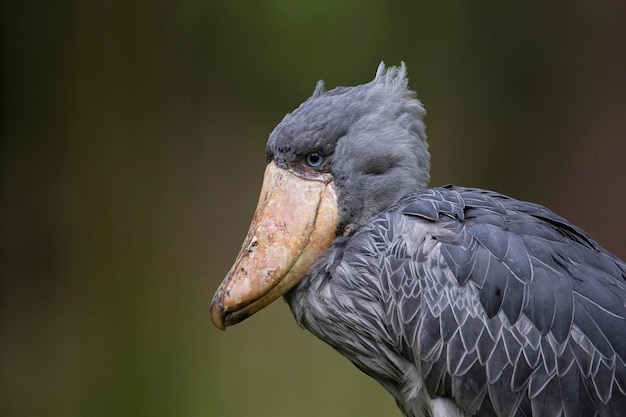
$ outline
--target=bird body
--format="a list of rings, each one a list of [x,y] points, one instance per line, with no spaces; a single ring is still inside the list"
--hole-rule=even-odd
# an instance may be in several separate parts
[[[433,398],[451,398],[459,415],[500,416],[588,416],[599,415],[616,416],[626,409],[625,385],[626,369],[626,305],[626,265],[603,250],[587,234],[541,206],[481,190],[449,187],[419,191],[369,221],[349,237],[337,238],[297,286],[285,296],[298,322],[351,360],[367,374],[380,382],[394,397],[407,416],[433,415]],[[544,407],[549,397],[550,409]]]
[[[626,414],[626,264],[599,246],[588,234],[540,205],[519,201],[494,192],[450,186],[428,189],[429,156],[423,122],[424,109],[407,86],[405,67],[387,69],[381,64],[372,83],[326,91],[320,82],[313,95],[278,125],[268,140],[266,177],[254,220],[238,258],[212,301],[212,321],[220,328],[236,324],[283,294],[299,324],[340,352],[392,394],[405,416],[557,417],[620,416]]]

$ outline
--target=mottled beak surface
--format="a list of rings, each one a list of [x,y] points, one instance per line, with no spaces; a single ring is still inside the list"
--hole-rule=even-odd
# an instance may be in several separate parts
[[[319,255],[329,247],[334,238],[338,222],[337,200],[332,179],[327,173],[312,177],[298,174],[290,170],[279,168],[272,162],[266,168],[260,198],[248,233],[234,264],[216,292],[211,304],[211,318],[216,327],[224,330],[228,326],[238,323],[266,306],[285,293],[300,281]]]

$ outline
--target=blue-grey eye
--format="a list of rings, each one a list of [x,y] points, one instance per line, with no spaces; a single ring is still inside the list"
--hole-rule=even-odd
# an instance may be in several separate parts
[[[306,163],[311,167],[317,167],[321,166],[324,161],[324,157],[321,153],[317,152],[311,152],[313,153],[309,153],[306,157]]]

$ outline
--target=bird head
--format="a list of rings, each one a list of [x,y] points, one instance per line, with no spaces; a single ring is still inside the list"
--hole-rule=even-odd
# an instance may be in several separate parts
[[[322,81],[318,82],[313,95],[280,122],[269,137],[266,153],[267,165],[259,201],[249,231],[233,266],[216,292],[211,305],[211,317],[214,324],[221,329],[239,322],[258,311],[294,287],[337,236],[351,234],[370,217],[385,210],[404,195],[425,188],[428,182],[430,164],[423,119],[425,111],[413,92],[409,90],[405,65],[387,68],[381,63],[372,82],[353,87],[339,87],[327,92]]]

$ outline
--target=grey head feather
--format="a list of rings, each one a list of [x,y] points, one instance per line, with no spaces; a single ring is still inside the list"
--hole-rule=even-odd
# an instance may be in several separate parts
[[[387,87],[397,91],[408,90],[408,82],[407,69],[405,63],[402,61],[399,67],[386,67],[382,60],[378,67],[374,80],[377,83],[386,85]]]
[[[316,85],[316,87],[312,95],[312,98],[318,97],[322,95],[327,91],[323,80],[319,80]]]
[[[374,79],[368,83],[352,87],[337,87],[327,92],[322,81],[318,82],[313,95],[283,119],[270,135],[267,148],[267,161],[274,161],[277,165],[287,168],[302,161],[309,152],[321,152],[327,160],[321,169],[333,175],[338,194],[340,214],[340,233],[347,234],[354,230],[367,219],[392,205],[404,195],[426,188],[429,178],[430,158],[423,119],[425,110],[413,91],[409,90],[406,66],[403,62],[399,67],[385,67],[383,62],[378,67]]]

